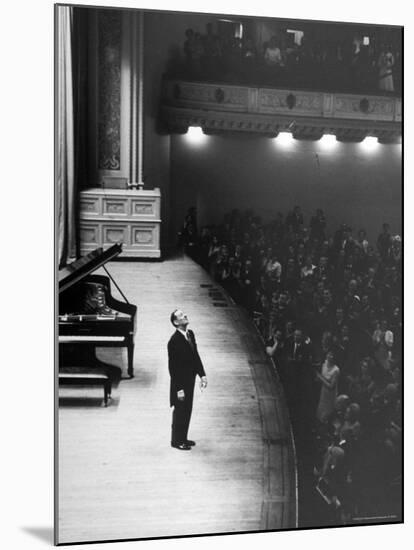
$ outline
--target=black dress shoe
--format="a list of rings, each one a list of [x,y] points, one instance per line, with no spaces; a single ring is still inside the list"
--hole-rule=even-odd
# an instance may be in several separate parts
[[[186,451],[191,450],[191,446],[186,443],[174,444],[172,443],[171,445],[172,447],[180,450],[184,450]]]
[[[196,445],[196,442],[192,440],[187,440],[186,439],[185,444],[191,447]]]

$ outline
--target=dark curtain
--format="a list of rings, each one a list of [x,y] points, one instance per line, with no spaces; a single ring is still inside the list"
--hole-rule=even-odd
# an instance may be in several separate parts
[[[76,257],[75,186],[75,160],[74,125],[73,78],[72,55],[72,33],[73,15],[72,8],[68,6],[57,6],[56,11],[56,65],[55,69],[56,83],[56,136],[55,140],[56,154],[55,164],[56,176],[56,196],[58,241],[58,256],[59,266],[65,265],[70,259]]]
[[[87,43],[88,31],[88,10],[60,5],[57,9],[56,26],[57,40],[56,63],[56,130],[56,196],[58,227],[58,258],[60,268],[79,256],[79,190],[86,185],[88,175],[87,162],[87,98],[88,94],[87,71],[88,49]]]

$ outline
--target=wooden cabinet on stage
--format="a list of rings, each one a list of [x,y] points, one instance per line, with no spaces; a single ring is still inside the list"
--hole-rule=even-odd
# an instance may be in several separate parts
[[[123,257],[148,258],[160,258],[160,190],[156,188],[152,190],[129,190],[96,188],[82,191],[80,195],[80,228],[81,256],[101,246],[105,248],[119,242],[123,242]]]

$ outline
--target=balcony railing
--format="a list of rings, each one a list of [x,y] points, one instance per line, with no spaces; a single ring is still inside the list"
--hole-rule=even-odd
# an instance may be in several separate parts
[[[384,141],[394,141],[401,138],[402,105],[400,97],[309,91],[282,88],[255,87],[246,85],[195,82],[173,79],[164,79],[162,102],[163,118],[171,131],[184,131],[188,126],[197,125],[210,132],[227,130],[260,132],[272,134],[287,130],[292,131],[299,138],[317,139],[324,133],[334,133],[341,140],[359,141],[367,135],[374,135]]]

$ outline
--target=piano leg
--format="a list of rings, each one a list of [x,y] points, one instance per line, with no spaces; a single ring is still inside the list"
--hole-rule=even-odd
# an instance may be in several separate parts
[[[128,368],[127,372],[129,377],[132,378],[134,377],[133,361],[134,351],[134,345],[133,341],[129,341],[127,345],[128,355]]]
[[[111,390],[112,384],[110,379],[109,379],[104,382],[104,406],[107,407],[108,405],[108,403],[111,399]]]

